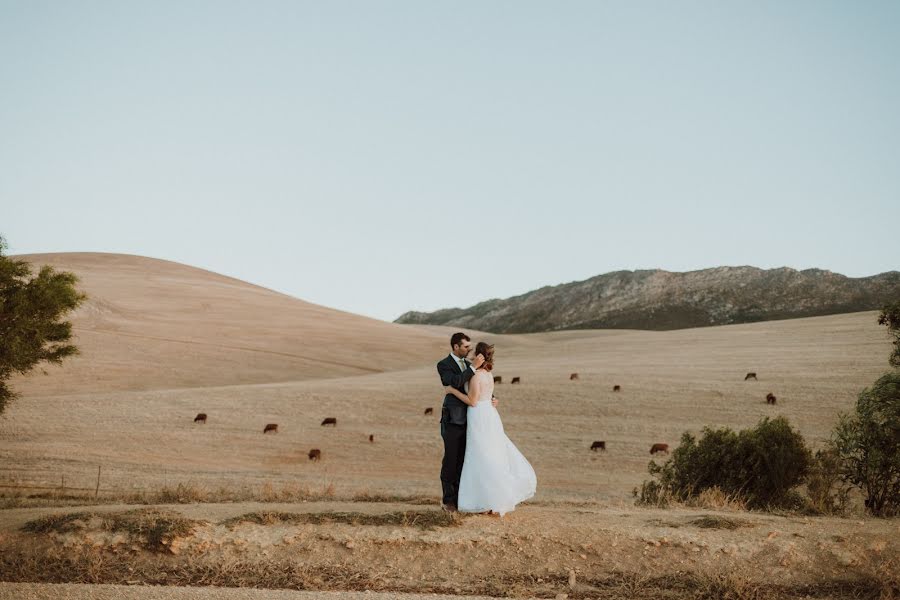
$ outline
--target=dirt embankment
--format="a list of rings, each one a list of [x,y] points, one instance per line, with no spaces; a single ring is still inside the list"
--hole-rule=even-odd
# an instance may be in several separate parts
[[[816,518],[707,510],[614,508],[586,505],[525,505],[502,519],[486,515],[451,516],[429,507],[397,504],[324,502],[286,505],[260,504],[173,505],[139,508],[124,506],[7,510],[0,513],[0,579],[10,582],[67,582],[244,587],[317,590],[353,590],[470,595],[596,598],[723,597],[871,597],[898,592],[899,521]]]

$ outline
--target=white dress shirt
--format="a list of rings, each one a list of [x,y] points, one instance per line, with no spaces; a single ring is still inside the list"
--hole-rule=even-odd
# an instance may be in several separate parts
[[[461,370],[465,370],[465,367],[468,366],[468,368],[472,369],[473,373],[476,372],[472,364],[466,365],[464,359],[460,358],[451,352],[449,355],[457,364],[461,366]]]

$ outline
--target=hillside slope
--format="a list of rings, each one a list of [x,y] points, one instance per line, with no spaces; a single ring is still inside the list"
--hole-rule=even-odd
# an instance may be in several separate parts
[[[886,301],[900,297],[900,272],[892,271],[868,277],[854,278],[819,269],[795,270],[790,268],[764,269],[741,266],[713,268],[681,273],[656,270],[616,271],[577,282],[545,287],[512,298],[487,300],[466,309],[454,308],[430,312],[406,312],[395,323],[442,325],[469,327],[496,333],[525,333],[573,329],[632,329],[665,330],[876,310]]]
[[[443,335],[388,323],[320,306],[236,279],[173,262],[130,255],[95,253],[63,253],[16,256],[37,266],[45,264],[76,273],[80,279],[79,287],[90,299],[71,316],[77,344],[82,353],[61,366],[47,366],[48,378],[37,372],[11,382],[17,390],[31,394],[72,393],[91,391],[132,390],[277,382],[373,373],[427,363],[444,352],[448,342]]]

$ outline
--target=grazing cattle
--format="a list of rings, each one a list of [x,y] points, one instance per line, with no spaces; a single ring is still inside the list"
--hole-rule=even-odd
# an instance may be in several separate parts
[[[425,408],[424,415],[429,415],[433,414],[433,408],[431,407]]]
[[[613,387],[613,391],[616,392],[622,391],[621,390],[621,386],[619,385],[614,385]]]
[[[520,377],[513,377],[511,381],[511,384],[519,384],[520,382]]]
[[[194,420],[195,423],[200,422],[205,424],[207,419],[207,414],[205,413],[198,413]]]
[[[579,375],[577,372],[575,373],[570,374],[570,381],[573,380],[577,380],[579,379]]]
[[[499,384],[502,383],[502,376],[495,376],[493,377],[493,381],[495,384]]]
[[[605,441],[594,441],[590,448],[590,450],[595,451],[600,450],[604,451],[606,450],[606,446]]]
[[[776,404],[777,399],[775,395],[770,392],[770,393],[767,394],[766,398],[767,404],[773,405]]]
[[[758,381],[756,372],[748,372],[745,377],[745,381],[752,378],[753,379]]]
[[[370,434],[368,438],[370,443],[374,443],[374,435],[372,434]]]
[[[656,443],[651,446],[650,454],[655,454],[659,452],[668,454],[669,450],[668,444],[664,443]]]
[[[273,423],[272,423],[265,425],[263,433],[267,433],[271,431],[277,433],[278,429],[278,425]]]
[[[321,457],[321,450],[319,449],[311,449],[308,454],[308,456],[309,460],[314,461],[319,461]]]
[[[335,427],[336,427],[336,418],[331,417],[333,418],[326,418],[322,421],[321,426],[331,425]]]

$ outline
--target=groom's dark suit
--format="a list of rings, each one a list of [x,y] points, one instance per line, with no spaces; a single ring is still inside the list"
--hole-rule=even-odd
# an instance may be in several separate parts
[[[442,437],[445,451],[440,475],[443,491],[443,504],[457,505],[458,491],[465,453],[466,439],[466,419],[468,406],[452,394],[447,394],[444,399],[440,420]],[[474,374],[474,370],[469,367],[469,362],[462,359],[467,368],[462,369],[454,354],[437,363],[437,369],[443,386],[449,385],[465,394],[464,386]]]

